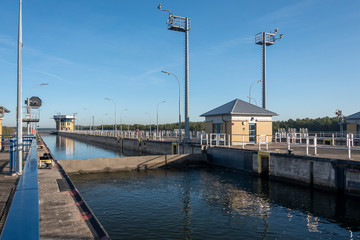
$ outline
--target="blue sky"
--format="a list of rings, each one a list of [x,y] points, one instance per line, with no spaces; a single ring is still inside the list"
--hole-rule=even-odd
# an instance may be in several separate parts
[[[156,123],[156,109],[159,102],[167,101],[159,106],[159,123],[178,122],[178,84],[174,78],[160,72],[166,70],[175,74],[180,78],[182,87],[182,117],[184,117],[184,34],[167,30],[166,20],[169,15],[156,9],[159,3],[175,15],[191,17],[190,47],[190,121],[204,121],[199,115],[236,98],[246,101],[251,83],[261,78],[261,46],[254,44],[255,33],[279,28],[279,32],[285,34],[284,38],[267,48],[267,108],[279,114],[274,120],[334,116],[335,109],[341,109],[346,116],[359,111],[358,96],[360,85],[360,43],[360,1],[312,0],[296,1],[292,0],[258,1],[233,0],[219,1],[210,0],[196,1],[166,1],[138,0],[126,1],[114,0],[100,1],[90,0],[66,1],[23,0],[23,99],[28,96],[32,87],[44,81],[50,85],[35,88],[32,95],[42,98],[40,127],[55,127],[52,117],[55,113],[69,114],[78,113],[78,124],[89,125],[90,113],[95,116],[95,124],[114,122],[114,105],[103,98],[108,97],[117,103],[118,123],[123,109],[123,123]],[[16,126],[16,81],[18,1],[2,0],[0,7],[0,104],[12,111],[4,117],[4,126]],[[252,88],[252,95],[261,106],[261,84],[255,84]]]

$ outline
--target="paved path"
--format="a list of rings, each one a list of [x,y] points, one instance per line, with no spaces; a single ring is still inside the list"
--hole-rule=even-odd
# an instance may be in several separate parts
[[[42,240],[53,239],[93,239],[94,237],[89,228],[84,220],[69,191],[60,192],[56,179],[62,179],[60,173],[56,167],[51,168],[53,169],[38,169],[39,187],[39,200],[40,222],[40,237]],[[38,156],[42,156],[45,150],[39,149],[38,152]]]
[[[9,165],[10,153],[2,152],[0,154],[0,232],[2,228],[5,220],[6,214],[6,210],[8,210],[10,204],[8,202],[9,197],[15,189],[17,182],[18,177],[17,175],[13,176],[8,176],[9,170]]]

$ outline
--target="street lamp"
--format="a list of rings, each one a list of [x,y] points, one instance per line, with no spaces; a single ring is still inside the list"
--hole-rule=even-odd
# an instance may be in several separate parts
[[[164,70],[160,71],[169,75],[170,75],[170,74],[174,76],[178,82],[179,88],[179,145],[181,142],[181,89],[180,82],[177,76],[174,74]]]
[[[91,132],[92,128],[91,123],[91,118],[92,118],[90,110],[86,108],[82,108],[85,110],[89,111],[90,117],[90,126],[89,127]]]
[[[189,120],[189,48],[188,33],[190,29],[190,18],[186,17],[182,17],[173,15],[170,11],[171,10],[162,9],[161,3],[157,6],[159,10],[168,12],[169,16],[167,20],[168,28],[168,30],[183,32],[185,33],[185,135],[184,142],[190,142]]]
[[[157,135],[159,131],[158,124],[158,112],[159,106],[161,103],[165,103],[167,101],[162,101],[158,103],[157,108],[157,133],[156,131]]]
[[[17,133],[17,152],[16,169],[16,173],[21,175],[22,171],[23,151],[23,146],[22,119],[22,49],[23,45],[22,38],[22,0],[19,0],[19,11],[18,34],[18,41],[17,48],[18,52],[17,57],[17,119],[16,123]]]
[[[255,43],[263,46],[263,59],[262,63],[263,67],[262,72],[262,80],[263,84],[262,91],[262,108],[266,109],[266,46],[269,46],[275,44],[275,41],[280,39],[285,35],[280,33],[278,38],[276,38],[276,34],[278,34],[278,29],[275,29],[269,33],[265,32],[261,32],[255,35]]]
[[[117,127],[116,124],[117,126],[116,119],[117,121],[116,114],[117,116],[116,111],[116,107],[117,109],[115,101],[109,98],[105,98],[105,100],[111,101],[114,105],[115,109],[115,119],[114,132],[114,136],[116,136]]]
[[[122,113],[126,111],[128,111],[128,109],[124,109],[121,113],[120,117],[121,123],[121,135],[122,133]]]
[[[27,99],[26,103],[27,105],[26,110],[27,108],[27,114],[30,114],[30,120],[31,118],[31,114],[30,99],[32,95],[33,90],[37,87],[41,86],[48,85],[48,83],[39,83],[41,84],[36,84],[35,87],[34,85],[30,91],[30,94]],[[27,134],[30,134],[30,127],[29,129],[30,122],[27,122]]]
[[[257,103],[255,99],[253,98],[251,97],[251,89],[253,85],[253,84],[262,82],[262,80],[256,80],[254,81],[253,81],[249,89],[249,94],[248,99],[249,97],[249,103],[251,103],[251,99],[254,99],[254,100],[256,103],[257,106]]]

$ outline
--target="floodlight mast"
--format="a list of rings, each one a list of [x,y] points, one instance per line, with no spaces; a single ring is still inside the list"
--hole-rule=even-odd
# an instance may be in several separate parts
[[[169,14],[169,18],[167,19],[168,29],[169,30],[183,32],[185,33],[185,133],[184,142],[186,143],[190,142],[189,119],[189,44],[188,37],[189,39],[188,33],[190,29],[190,18],[186,17],[182,17],[173,15],[170,11],[171,10],[163,9],[162,8],[161,4],[159,4],[158,7],[159,10],[168,12]]]
[[[266,109],[266,46],[269,46],[275,44],[275,41],[280,39],[285,35],[283,34],[279,34],[279,38],[276,38],[276,34],[278,34],[278,30],[277,28],[274,30],[269,33],[265,32],[261,32],[255,35],[255,43],[263,46],[262,66],[262,84],[263,82],[262,91],[262,108]]]

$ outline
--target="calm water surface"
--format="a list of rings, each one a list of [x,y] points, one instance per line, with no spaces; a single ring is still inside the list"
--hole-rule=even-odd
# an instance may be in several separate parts
[[[120,153],[92,145],[65,137],[54,135],[42,135],[43,139],[57,160],[70,160],[77,159],[98,158],[102,158],[121,157],[124,155]]]
[[[356,198],[345,197],[275,181],[264,180],[245,173],[219,168],[208,168],[204,169],[172,170],[159,170],[143,172],[126,172],[99,174],[83,174],[70,176],[90,207],[113,239],[360,239],[360,200]]]

